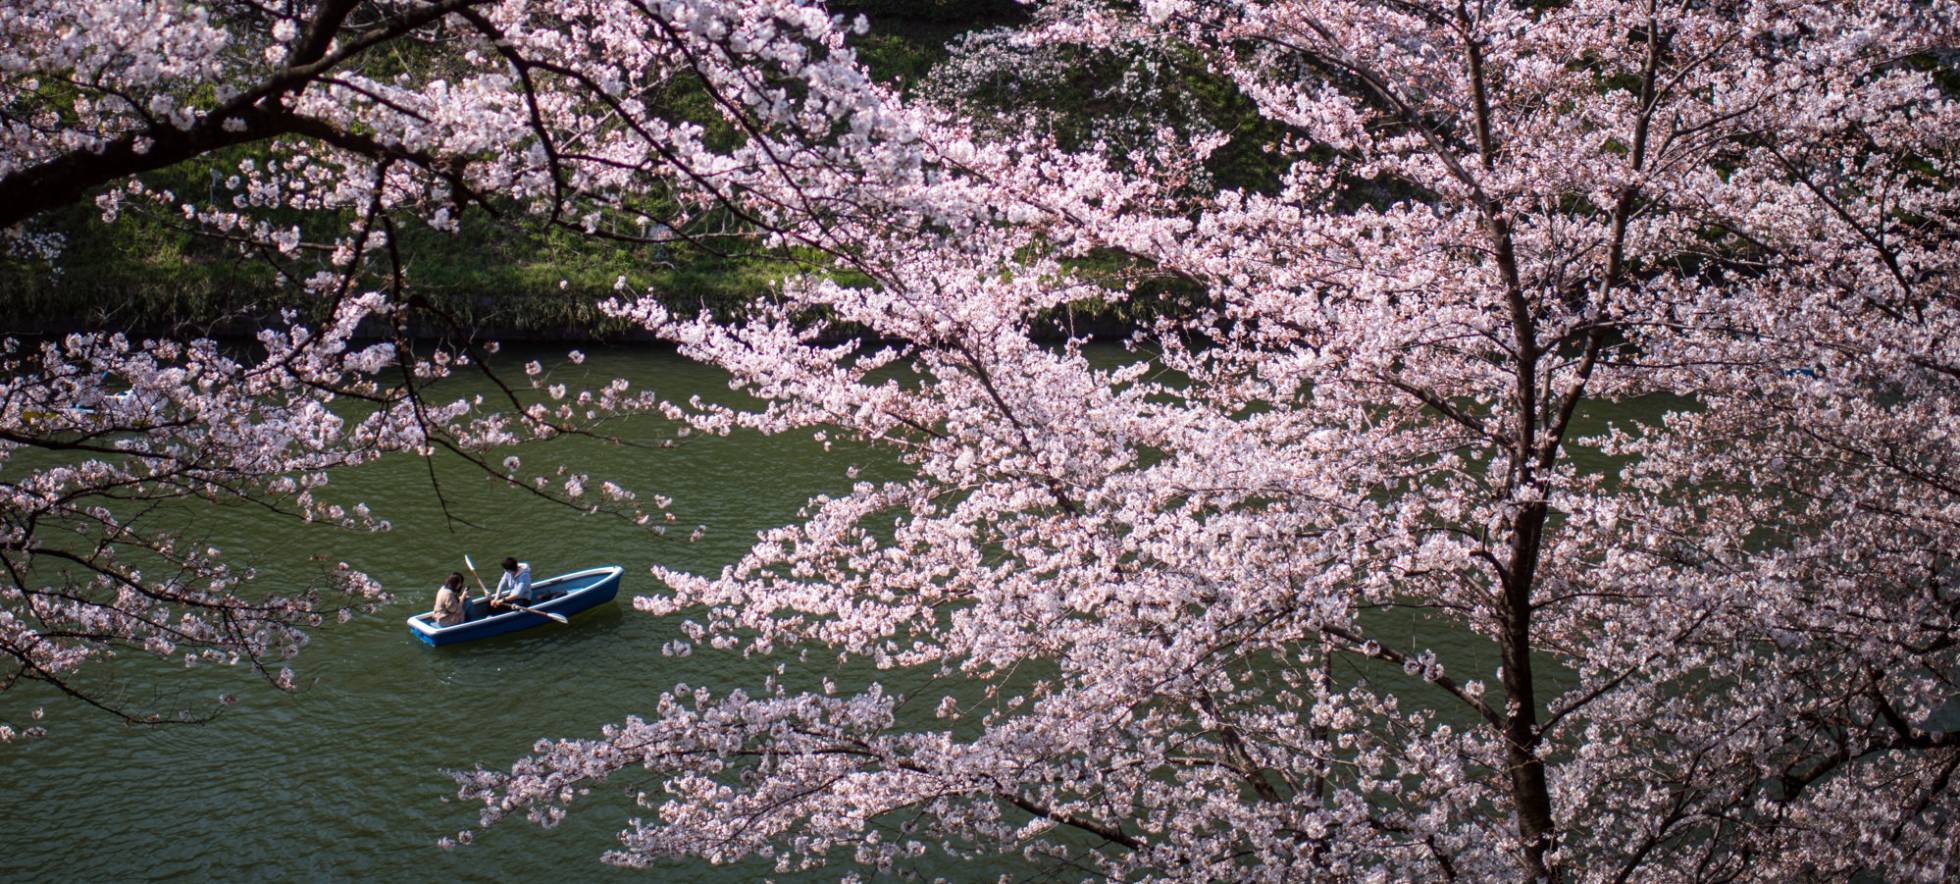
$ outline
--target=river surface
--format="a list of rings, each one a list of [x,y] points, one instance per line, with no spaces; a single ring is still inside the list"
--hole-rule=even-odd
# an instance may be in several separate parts
[[[185,515],[188,534],[259,570],[266,585],[300,581],[339,560],[373,574],[397,597],[382,613],[322,630],[295,663],[302,690],[281,694],[234,667],[158,675],[155,660],[126,660],[110,668],[126,698],[146,708],[210,710],[222,692],[240,701],[207,724],[133,728],[56,697],[19,690],[0,696],[0,719],[22,725],[29,707],[46,704],[48,738],[0,746],[1,881],[158,879],[443,880],[615,879],[633,875],[597,861],[636,809],[622,794],[645,779],[627,774],[601,786],[558,827],[545,832],[515,818],[479,835],[471,846],[443,852],[436,839],[475,827],[475,808],[456,803],[446,768],[505,767],[543,737],[592,737],[606,723],[650,709],[657,694],[679,682],[716,688],[757,687],[776,663],[700,647],[688,658],[662,656],[662,644],[680,637],[679,621],[633,612],[630,598],[662,590],[646,572],[651,563],[711,574],[740,557],[758,530],[788,523],[811,494],[846,490],[853,464],[873,480],[902,474],[889,455],[838,444],[829,451],[808,436],[687,438],[674,448],[612,446],[571,438],[522,448],[527,469],[562,462],[647,495],[668,494],[678,521],[658,539],[620,519],[584,515],[505,487],[453,462],[437,470],[455,520],[444,518],[424,462],[401,456],[339,475],[328,488],[337,502],[365,502],[395,527],[387,533],[356,533],[299,524],[250,507],[198,505]],[[556,626],[435,650],[409,637],[402,619],[428,607],[435,585],[467,552],[491,581],[495,563],[508,554],[528,560],[539,577],[610,562],[627,568],[618,602]],[[725,376],[659,349],[595,351],[582,367],[565,364],[560,351],[505,354],[510,367],[535,356],[555,365],[553,381],[625,377],[672,400],[730,398]],[[1447,659],[1491,659],[1478,638],[1413,623],[1411,638]],[[683,861],[653,869],[655,880],[749,880],[766,868]],[[994,875],[928,855],[916,871],[958,879]],[[612,427],[623,436],[645,441],[672,434],[656,421],[641,417]],[[1654,416],[1648,408],[1595,413],[1590,421]],[[904,674],[883,673],[887,684],[904,691]],[[698,542],[685,540],[697,524],[707,529]],[[486,385],[462,380],[447,393]],[[869,672],[839,673],[861,685]],[[1112,347],[1097,358],[1122,359]]]

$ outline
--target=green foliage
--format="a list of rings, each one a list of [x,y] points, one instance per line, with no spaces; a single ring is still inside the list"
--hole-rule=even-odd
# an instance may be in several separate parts
[[[411,331],[433,337],[608,337],[630,331],[602,315],[598,305],[614,297],[652,292],[676,312],[730,316],[770,294],[785,276],[824,266],[818,255],[748,253],[735,239],[657,245],[608,239],[545,225],[515,206],[496,206],[498,218],[476,207],[462,213],[458,231],[441,231],[400,220],[396,240],[406,292],[426,308]],[[324,305],[291,283],[330,268],[322,251],[283,255],[198,233],[182,218],[136,201],[126,201],[118,219],[105,225],[92,205],[75,206],[37,220],[34,230],[61,234],[67,244],[56,265],[0,252],[0,290],[6,293],[8,331],[50,332],[102,328],[152,330],[188,328],[217,333],[249,333],[289,309],[316,321]],[[866,15],[872,28],[852,45],[876,78],[908,89],[924,81],[962,33],[1026,19],[1026,9],[1012,0],[845,0],[832,6],[841,15]],[[1222,181],[1251,187],[1273,180],[1272,158],[1255,147],[1271,135],[1229,83],[1198,68],[1180,66],[1170,75],[1194,116],[1179,122],[1237,131],[1242,142],[1215,157],[1212,172]],[[1184,305],[1195,295],[1175,281],[1137,276],[1115,259],[1097,259],[1080,268],[1132,293],[1127,303],[1070,305],[1053,318],[1058,331],[1072,324],[1123,325]],[[1041,92],[997,97],[1052,106],[1077,140],[1088,138],[1099,122],[1142,110],[1100,99],[1123,67],[1107,58],[1090,58],[1067,81]],[[224,205],[233,195],[224,184],[243,159],[262,164],[281,159],[272,146],[260,145],[224,152],[145,178],[146,186]],[[708,94],[679,81],[650,99],[671,114],[701,122],[716,143],[742,137],[721,118]],[[353,216],[281,211],[264,217],[276,226],[299,226],[307,242],[326,242],[345,231]],[[440,50],[408,44],[379,63],[406,68],[440,63]],[[386,290],[394,284],[384,263],[378,274],[359,281],[360,288]]]
[[[874,77],[883,82],[907,84],[916,83],[928,73],[934,64],[945,56],[941,46],[888,33],[869,33],[852,42],[858,56]]]
[[[864,14],[877,26],[883,26],[891,19],[948,24],[968,27],[1018,17],[1025,13],[1024,8],[1013,0],[838,0],[829,5],[834,12],[847,15]]]

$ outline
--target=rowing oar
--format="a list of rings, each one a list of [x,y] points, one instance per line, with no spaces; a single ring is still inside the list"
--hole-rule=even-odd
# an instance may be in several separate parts
[[[487,604],[493,607],[508,607],[542,616],[562,624],[569,624],[569,620],[561,614],[539,610],[510,601],[494,601],[489,591],[477,573],[467,552],[464,556],[466,565],[478,584],[480,589],[484,592]]]

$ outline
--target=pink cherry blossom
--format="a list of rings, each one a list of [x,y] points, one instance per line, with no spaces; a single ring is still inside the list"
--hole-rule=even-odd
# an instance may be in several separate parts
[[[730,373],[760,409],[696,402],[674,412],[705,432],[829,433],[892,449],[912,472],[822,497],[716,575],[655,568],[670,588],[635,607],[684,620],[690,644],[931,675],[923,696],[768,682],[725,692],[681,685],[599,736],[550,741],[506,771],[459,775],[487,825],[515,812],[549,825],[565,811],[565,789],[637,766],[658,783],[608,861],[638,868],[672,856],[769,857],[787,874],[840,858],[879,870],[921,854],[1014,855],[1109,878],[1647,879],[1853,877],[1948,880],[1960,865],[1945,822],[1956,809],[1954,527],[1955,316],[1942,299],[1960,265],[1955,189],[1954,10],[1930,4],[1419,3],[1161,0],[1133,15],[1100,3],[1051,3],[1023,29],[968,41],[954,60],[965,82],[1005,82],[1095,51],[1197,56],[1285,134],[1263,147],[1288,162],[1269,190],[1205,186],[1212,136],[1057,150],[1039,113],[1021,121],[940,92],[870,125],[810,191],[852,194],[849,207],[798,222],[790,193],[760,189],[788,238],[823,244],[870,284],[802,277],[735,325],[625,298],[613,308]],[[1145,278],[1180,280],[1203,296],[1131,337],[1134,360],[1113,365],[1041,335],[1071,303],[1121,304]],[[1664,426],[1596,427],[1598,406],[1672,394]],[[1489,656],[1422,646],[1408,623],[1486,637]]]
[[[684,315],[620,286],[610,310],[727,372],[757,408],[599,388],[599,410],[651,410],[697,433],[811,434],[888,449],[907,471],[819,496],[718,574],[654,568],[667,587],[634,607],[681,621],[669,655],[739,653],[783,665],[758,685],[675,685],[595,735],[545,740],[508,768],[458,774],[485,827],[515,814],[551,826],[586,785],[629,769],[642,805],[608,862],[767,857],[779,873],[1011,855],[1070,874],[1126,879],[1952,879],[1956,873],[1955,589],[1960,342],[1954,8],[1926,2],[1195,0],[1042,3],[1025,24],[961,40],[934,86],[909,96],[872,81],[849,47],[858,24],[798,0],[458,0],[295,4],[267,17],[215,3],[23,0],[0,12],[0,82],[11,121],[0,134],[0,220],[14,254],[58,259],[60,243],[31,229],[38,213],[92,195],[103,215],[160,210],[298,267],[320,309],[262,334],[265,359],[239,362],[204,340],[4,342],[3,449],[87,444],[74,462],[9,479],[0,557],[61,556],[44,525],[94,543],[86,602],[25,585],[0,589],[0,646],[36,677],[58,677],[111,647],[242,656],[283,687],[317,598],[248,606],[225,567],[162,537],[128,537],[93,497],[133,482],[191,495],[268,498],[298,518],[330,519],[326,476],[385,453],[471,456],[521,441],[589,430],[536,363],[499,403],[425,401],[419,387],[493,347],[437,360],[405,337],[358,345],[360,325],[399,328],[414,303],[387,231],[412,219],[444,231],[496,203],[579,235],[647,242],[729,234],[712,221],[732,214],[757,244],[824,256],[836,266],[786,280],[739,321]],[[1067,75],[1072,59],[1115,54],[1150,113],[1065,143],[1050,112],[981,101],[974,88]],[[139,175],[242,143],[273,145],[217,202],[149,189]],[[1271,135],[1182,124],[1169,64],[1246,103]],[[1112,364],[1073,330],[1074,309],[1087,304],[1147,318]],[[380,73],[367,54],[410,36],[455,53],[436,73]],[[1225,187],[1213,166],[1234,145],[1276,161],[1264,185]],[[663,116],[648,99],[683,84],[712,98],[716,120]],[[173,558],[190,584],[138,574],[114,552],[132,543]],[[1655,426],[1598,426],[1599,408],[1639,400],[1668,414]],[[563,464],[517,487],[577,498],[592,476]],[[1424,646],[1429,629],[1482,638],[1488,654]],[[343,395],[379,400],[357,421],[329,407]],[[326,578],[367,599],[372,582],[336,568]],[[1170,284],[1175,309],[1127,311]],[[342,220],[294,227],[293,211]]]

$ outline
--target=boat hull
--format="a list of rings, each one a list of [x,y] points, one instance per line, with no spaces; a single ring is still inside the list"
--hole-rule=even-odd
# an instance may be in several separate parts
[[[512,610],[490,615],[486,600],[475,599],[468,602],[468,619],[463,623],[439,628],[431,622],[433,612],[423,612],[406,619],[409,632],[422,642],[436,646],[471,641],[554,623],[549,617],[526,611]],[[604,566],[552,577],[532,584],[534,591],[556,591],[564,594],[531,606],[535,611],[545,611],[567,617],[611,601],[616,597],[623,572],[621,566]]]

